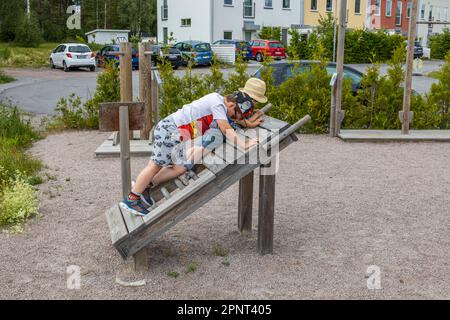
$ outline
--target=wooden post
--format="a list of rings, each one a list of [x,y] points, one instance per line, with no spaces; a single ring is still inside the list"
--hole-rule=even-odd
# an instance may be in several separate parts
[[[157,80],[155,76],[154,78],[152,73],[152,75],[153,79],[151,88],[152,92],[152,103],[153,113],[155,117],[155,123],[159,122],[160,118],[159,111],[159,85]]]
[[[140,140],[148,140],[150,131],[152,127],[152,97],[151,84],[152,80],[151,61],[151,55],[145,53],[150,51],[150,44],[147,42],[140,44],[139,49],[139,99],[145,103],[144,118],[143,128],[140,133]]]
[[[123,197],[127,197],[131,189],[131,175],[130,152],[130,143],[128,134],[129,130],[129,123],[128,106],[120,106],[119,114],[120,132],[120,150],[121,166],[122,188],[122,193]]]
[[[240,232],[252,232],[252,222],[253,194],[254,176],[253,171],[239,181],[239,193],[238,216],[238,228]]]
[[[402,127],[402,134],[409,134],[410,114],[410,109],[412,86],[412,77],[414,54],[414,43],[416,35],[417,8],[418,4],[418,0],[412,0],[412,5],[409,24],[408,40],[407,55],[406,59],[405,82],[405,86],[403,100]]]
[[[340,133],[341,121],[342,117],[340,116],[342,107],[342,97],[343,75],[344,49],[345,45],[346,16],[347,12],[347,0],[341,0],[340,5],[339,19],[338,38],[337,50],[336,69],[337,74],[336,85],[336,89],[335,102],[336,106],[335,119],[335,135],[338,135]]]
[[[120,43],[120,51],[124,54],[121,54],[119,59],[120,63],[120,102],[133,102],[132,79],[132,48],[131,43]],[[129,136],[131,140],[133,137],[133,132],[129,131]]]
[[[275,191],[275,175],[265,175],[261,174],[262,168],[271,166],[271,161],[268,164],[261,166],[260,170],[259,195],[258,222],[258,234],[257,247],[258,253],[262,255],[269,254],[273,253],[274,215]]]

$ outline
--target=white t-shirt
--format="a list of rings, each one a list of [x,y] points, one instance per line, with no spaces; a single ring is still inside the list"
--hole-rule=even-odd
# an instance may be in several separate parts
[[[172,114],[172,118],[177,127],[191,123],[194,121],[198,121],[204,117],[211,115],[213,116],[213,120],[227,120],[227,111],[226,107],[224,103],[224,97],[217,93],[211,93],[189,104],[185,105],[179,110]]]

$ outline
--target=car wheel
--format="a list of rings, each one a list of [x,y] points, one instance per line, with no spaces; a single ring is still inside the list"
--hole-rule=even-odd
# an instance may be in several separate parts
[[[256,61],[261,63],[262,61],[263,63],[263,57],[261,53],[257,53],[256,57]]]
[[[176,65],[172,67],[174,68],[172,69],[176,70],[180,67],[177,65]]]
[[[50,65],[51,69],[55,69],[56,68],[54,64],[52,59],[50,59]]]
[[[96,67],[94,66],[92,66],[88,69],[92,72],[94,72],[96,69]]]
[[[66,72],[70,71],[69,70],[69,68],[67,66],[65,61],[63,61],[63,70]]]

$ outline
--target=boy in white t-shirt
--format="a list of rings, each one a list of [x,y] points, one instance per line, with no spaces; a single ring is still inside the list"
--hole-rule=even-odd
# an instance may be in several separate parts
[[[149,164],[140,173],[129,195],[118,204],[124,209],[136,215],[143,216],[149,213],[149,207],[153,205],[151,200],[142,195],[147,186],[151,183],[155,185],[179,176],[185,172],[187,159],[194,156],[186,153],[182,143],[198,135],[202,135],[206,133],[213,122],[225,137],[246,150],[256,144],[256,140],[241,141],[230,124],[230,119],[239,123],[246,123],[237,101],[236,95],[231,95],[224,97],[217,93],[211,93],[185,106],[159,122],[155,128],[154,137],[154,146]]]

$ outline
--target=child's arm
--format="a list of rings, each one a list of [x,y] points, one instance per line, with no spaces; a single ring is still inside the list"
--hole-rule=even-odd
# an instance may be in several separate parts
[[[234,143],[238,145],[240,147],[244,149],[247,149],[258,143],[257,140],[251,139],[250,139],[246,142],[239,138],[238,136],[227,120],[217,120],[217,121],[219,128],[226,138],[230,140]]]
[[[253,116],[249,119],[245,119],[237,121],[236,122],[240,125],[245,128],[255,128],[261,124],[264,120],[261,118],[257,118],[254,120],[252,120]]]

